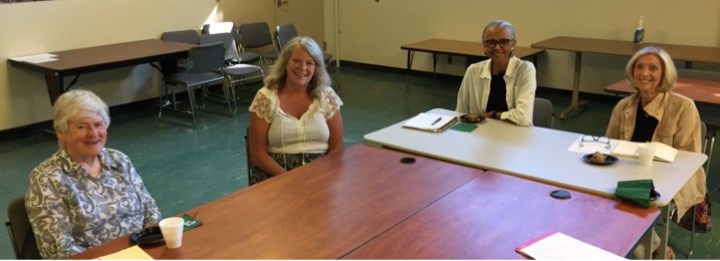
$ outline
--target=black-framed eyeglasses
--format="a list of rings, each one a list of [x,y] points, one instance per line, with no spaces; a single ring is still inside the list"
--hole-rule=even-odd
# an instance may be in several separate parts
[[[609,138],[604,136],[598,136],[587,135],[582,136],[580,144],[579,142],[579,147],[584,147],[582,146],[586,143],[598,143],[603,144],[606,149],[610,149],[611,145],[611,142]]]
[[[484,46],[487,48],[493,48],[499,44],[502,47],[506,47],[514,40],[510,39],[502,39],[500,40],[485,40],[484,42]]]

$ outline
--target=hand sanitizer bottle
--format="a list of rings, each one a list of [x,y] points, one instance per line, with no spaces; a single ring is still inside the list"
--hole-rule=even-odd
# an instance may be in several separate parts
[[[642,44],[644,41],[644,37],[645,31],[643,27],[643,18],[644,17],[640,16],[638,24],[638,28],[636,30],[634,34],[634,41],[633,39],[634,44]]]

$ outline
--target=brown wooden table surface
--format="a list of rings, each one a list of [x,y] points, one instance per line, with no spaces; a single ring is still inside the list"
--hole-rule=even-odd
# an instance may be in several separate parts
[[[564,119],[568,113],[582,106],[587,105],[587,102],[579,99],[582,53],[589,53],[611,55],[631,56],[639,50],[648,46],[654,46],[663,48],[675,60],[681,60],[686,61],[685,68],[692,68],[692,62],[703,62],[720,64],[720,47],[708,47],[684,45],[653,43],[648,42],[641,44],[635,44],[630,41],[599,39],[591,38],[559,36],[531,44],[532,47],[550,50],[570,51],[575,53],[573,87],[572,91],[571,104],[560,113],[560,118]]]
[[[676,83],[672,91],[685,96],[699,103],[703,103],[711,105],[720,105],[720,82],[709,80],[686,78],[678,78]],[[626,78],[605,88],[607,92],[622,94],[632,94],[636,92]]]
[[[472,42],[452,40],[442,39],[431,39],[401,46],[401,49],[406,50],[452,55],[470,57],[475,57],[488,58],[484,53],[484,48],[482,42]],[[534,48],[515,46],[515,56],[522,59],[530,58],[544,51],[543,50]]]
[[[184,233],[182,248],[175,250],[168,249],[163,245],[142,248],[155,259],[334,259],[339,258],[366,242],[383,233],[474,178],[483,175],[480,170],[408,154],[361,145],[356,145],[345,150],[342,154],[328,156],[285,174],[223,197],[186,212],[202,221],[203,225]],[[92,259],[121,250],[129,246],[129,238],[125,236],[72,257],[79,259]],[[413,164],[402,164],[399,159],[412,156],[417,161]]]
[[[409,72],[411,70],[414,58],[415,51],[431,53],[433,58],[433,77],[435,77],[438,59],[440,54],[467,57],[475,57],[485,59],[488,57],[484,54],[484,47],[482,43],[442,39],[430,39],[401,46],[401,50],[407,50],[407,63],[406,67]],[[530,59],[535,63],[537,54],[544,52],[545,50],[533,48],[515,46],[515,56],[521,59]]]
[[[347,259],[521,259],[525,257],[513,251],[516,247],[549,232],[558,231],[621,256],[625,256],[660,214],[658,208],[640,209],[613,199],[571,190],[571,198],[562,200],[548,196],[556,187],[495,172],[487,172],[394,228],[343,257]]]
[[[166,41],[159,39],[141,40],[107,45],[52,52],[57,60],[43,63],[34,63],[9,59],[11,66],[44,73],[51,104],[70,86],[65,86],[63,77],[69,76],[136,65],[146,63],[161,62],[165,72],[174,72],[176,66],[175,61],[188,56],[188,51],[194,45],[178,42]]]
[[[641,49],[648,46],[655,46],[664,49],[675,60],[679,60],[693,62],[703,62],[720,64],[720,48],[716,47],[708,47],[684,45],[646,42],[642,44],[635,44],[631,41],[575,37],[559,36],[531,44],[532,47],[545,49],[589,53],[612,55],[631,56]]]

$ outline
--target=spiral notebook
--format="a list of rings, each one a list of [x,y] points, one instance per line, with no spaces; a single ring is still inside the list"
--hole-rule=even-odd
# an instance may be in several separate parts
[[[446,115],[430,113],[421,113],[416,116],[410,119],[404,123],[403,127],[408,128],[431,132],[441,132],[453,126],[457,121],[457,117],[453,115]]]

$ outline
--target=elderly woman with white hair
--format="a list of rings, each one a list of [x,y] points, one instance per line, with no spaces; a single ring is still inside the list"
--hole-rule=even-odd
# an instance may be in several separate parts
[[[33,170],[30,175],[30,184],[25,197],[26,210],[42,257],[46,259],[56,259],[68,257],[116,238],[136,231],[159,222],[161,215],[155,201],[148,192],[128,157],[120,151],[105,148],[108,127],[110,123],[107,105],[95,94],[86,90],[72,90],[61,95],[55,103],[53,124],[59,144],[59,150]]]
[[[627,64],[625,69],[627,78],[637,93],[623,99],[613,108],[606,134],[608,138],[642,142],[661,142],[679,150],[694,152],[701,152],[701,118],[693,100],[671,91],[675,84],[677,77],[677,71],[669,54],[661,48],[650,46],[637,51]],[[694,210],[701,213],[697,225],[706,231],[711,229],[707,204],[705,177],[705,171],[700,167],[694,175],[673,198],[676,205],[677,211],[674,220],[684,227],[688,225],[681,221],[691,219]],[[637,259],[644,259],[645,245],[640,243],[633,253]],[[658,248],[660,241],[656,233],[652,230],[653,243],[651,247],[654,253]],[[668,247],[667,254],[669,258],[675,257],[672,249]],[[694,206],[692,211],[688,211]]]

